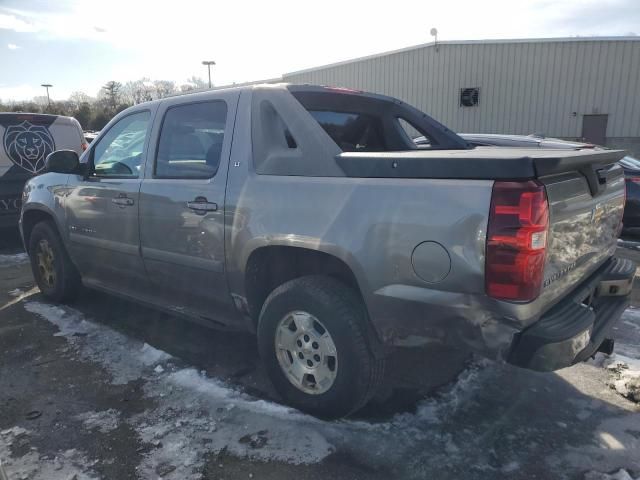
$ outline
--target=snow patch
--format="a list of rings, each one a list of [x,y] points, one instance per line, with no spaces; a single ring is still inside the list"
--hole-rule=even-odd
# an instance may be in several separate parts
[[[592,361],[591,359],[591,364],[598,367],[607,369],[612,377],[608,385],[621,395],[634,402],[640,403],[640,359],[628,357],[622,354],[616,353],[609,355],[598,353]]]
[[[0,457],[4,471],[9,479],[50,480],[89,480],[98,479],[90,471],[92,466],[96,464],[96,461],[90,462],[84,454],[75,449],[64,451],[53,457],[40,455],[36,447],[30,447],[27,453],[19,457],[13,457],[12,446],[23,448],[30,444],[29,438],[30,432],[22,427],[14,427],[0,432]]]
[[[29,256],[25,253],[20,253],[16,254],[0,254],[0,267],[6,267],[16,265],[21,265],[29,262]]]
[[[469,367],[460,374],[455,382],[450,387],[445,389],[437,396],[421,401],[418,405],[415,414],[397,414],[391,423],[412,429],[418,419],[420,423],[435,424],[439,424],[446,420],[449,415],[465,404],[470,396],[481,386],[481,376],[485,368],[491,364],[490,360],[482,359],[476,359]]]
[[[144,412],[127,420],[145,442],[151,443],[154,448],[144,456],[140,469],[143,478],[187,479],[199,477],[207,453],[225,451],[232,454],[266,461],[276,460],[299,464],[317,463],[335,450],[326,437],[315,428],[322,422],[290,408],[249,396],[230,387],[219,380],[208,378],[194,369],[157,368],[159,364],[172,358],[169,354],[112,330],[107,326],[89,321],[78,310],[36,302],[25,302],[25,309],[46,319],[58,327],[59,331],[56,335],[64,336],[82,357],[100,364],[112,374],[112,382],[117,385],[139,378],[145,378],[145,394],[151,398],[162,398],[158,407]],[[99,415],[95,412],[88,412],[80,419],[89,428],[111,428],[115,413]],[[261,440],[244,442],[239,441],[249,434],[258,434]]]
[[[97,412],[93,411],[86,412],[75,416],[75,418],[81,421],[86,429],[91,430],[97,429],[103,433],[107,433],[117,428],[120,421],[119,418],[119,412],[113,409],[109,409],[109,410]]]
[[[307,464],[319,462],[335,450],[323,433],[314,428],[323,422],[289,408],[262,400],[257,400],[191,368],[158,375],[153,381],[148,381],[144,389],[149,397],[164,397],[158,407],[134,417],[131,422],[143,441],[156,447],[145,456],[140,468],[143,478],[152,477],[162,471],[168,472],[162,477],[168,479],[197,479],[207,453],[218,453],[222,451],[242,457],[265,461],[275,460],[296,464]]]
[[[173,357],[171,355],[165,352],[155,348],[148,344],[144,343],[139,353],[138,357],[141,362],[145,365],[149,366],[157,364],[171,359]]]
[[[17,288],[7,292],[8,294],[9,295],[13,297],[19,297],[24,293],[22,289]]]
[[[611,388],[615,389],[622,396],[636,403],[640,403],[640,359],[631,358],[618,354],[612,355],[607,367],[612,373],[613,379],[610,384]]]
[[[111,375],[113,384],[125,384],[144,376],[149,367],[172,358],[168,353],[161,351],[102,325],[87,320],[82,313],[72,308],[52,305],[34,301],[30,301],[23,304],[25,309],[42,317],[58,327],[59,332],[54,335],[65,337],[78,351],[81,357],[101,364]]]
[[[584,480],[634,480],[629,472],[623,469],[621,469],[616,472],[612,474],[596,472],[593,471],[585,473]],[[640,477],[638,477],[634,479],[637,480],[640,480]]]

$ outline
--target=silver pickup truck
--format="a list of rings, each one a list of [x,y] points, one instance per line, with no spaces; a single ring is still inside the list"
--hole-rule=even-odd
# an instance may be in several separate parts
[[[76,296],[81,283],[186,316],[202,324],[255,331],[261,357],[276,389],[287,403],[322,417],[345,416],[364,405],[381,385],[386,357],[395,349],[406,347],[463,349],[530,369],[547,371],[566,367],[612,346],[607,334],[627,305],[636,265],[614,256],[624,206],[624,178],[617,162],[624,152],[489,148],[476,149],[430,117],[397,99],[345,89],[279,84],[218,90],[173,97],[135,106],[119,114],[104,129],[81,158],[71,151],[56,151],[47,158],[47,172],[26,183],[20,228],[38,286],[47,298],[60,303]],[[417,133],[429,140],[420,146],[411,141]],[[424,376],[440,366],[423,364]]]

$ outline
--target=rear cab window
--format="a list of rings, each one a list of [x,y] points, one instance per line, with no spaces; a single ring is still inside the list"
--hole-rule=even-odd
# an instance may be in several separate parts
[[[291,92],[343,152],[380,152],[438,148],[438,142],[421,119],[425,115],[405,104],[380,96],[359,93],[355,91],[327,88],[323,91],[298,89],[293,89]]]
[[[380,117],[359,112],[352,112],[317,110],[309,110],[309,112],[343,151],[386,151],[385,138]]]

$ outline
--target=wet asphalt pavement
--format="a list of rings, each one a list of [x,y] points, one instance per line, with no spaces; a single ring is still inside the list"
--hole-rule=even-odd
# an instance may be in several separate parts
[[[10,479],[169,478],[233,479],[238,478],[294,479],[485,478],[596,479],[594,472],[614,472],[625,468],[630,478],[640,477],[640,407],[610,386],[619,370],[603,367],[604,357],[547,375],[480,360],[471,361],[457,380],[425,396],[419,381],[422,367],[439,359],[409,354],[399,369],[407,373],[394,395],[369,407],[352,419],[332,422],[321,421],[281,406],[262,370],[253,336],[207,329],[88,289],[72,307],[50,306],[37,292],[17,238],[3,233],[0,248],[0,458]],[[630,309],[616,328],[617,353],[640,359],[640,310]],[[620,254],[640,260],[639,244],[628,242]],[[441,371],[456,369],[462,357],[438,366]],[[634,292],[634,304],[640,306],[640,286]]]

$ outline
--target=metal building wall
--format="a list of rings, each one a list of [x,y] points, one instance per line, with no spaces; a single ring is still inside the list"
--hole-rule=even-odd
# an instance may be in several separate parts
[[[322,84],[355,88],[395,96],[423,110],[454,130],[464,132],[526,134],[539,133],[560,137],[580,138],[582,130],[582,115],[595,113],[608,114],[607,137],[633,138],[640,137],[640,39],[562,39],[515,41],[441,42],[437,49],[431,44],[328,66],[282,75],[285,82]],[[478,107],[460,107],[459,102],[460,88],[480,86],[480,100]]]

